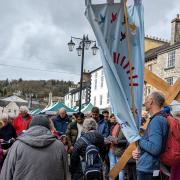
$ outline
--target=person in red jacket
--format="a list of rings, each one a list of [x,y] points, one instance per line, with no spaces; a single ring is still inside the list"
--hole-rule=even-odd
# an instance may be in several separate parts
[[[14,127],[16,131],[17,136],[18,135],[24,130],[26,130],[29,124],[32,119],[32,116],[29,114],[28,113],[29,110],[28,109],[26,106],[21,106],[20,108],[20,112],[18,116],[14,119],[13,124]]]

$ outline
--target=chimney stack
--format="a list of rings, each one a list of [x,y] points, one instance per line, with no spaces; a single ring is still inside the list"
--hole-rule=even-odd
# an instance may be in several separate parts
[[[171,45],[176,43],[179,42],[180,42],[180,18],[178,13],[177,16],[177,17],[171,21]]]

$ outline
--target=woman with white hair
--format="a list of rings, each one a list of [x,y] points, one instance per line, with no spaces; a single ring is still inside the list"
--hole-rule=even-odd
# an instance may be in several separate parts
[[[19,111],[20,111],[18,116],[14,119],[13,124],[14,127],[16,131],[17,136],[18,135],[24,130],[26,130],[29,124],[32,119],[32,116],[27,112],[29,111],[27,107],[25,106],[21,106]]]
[[[89,143],[98,147],[101,158],[104,159],[106,151],[105,150],[104,145],[104,137],[100,134],[96,132],[97,126],[97,124],[95,120],[91,118],[87,118],[89,119],[85,119],[83,123],[83,127],[82,131],[81,136],[76,142],[71,156],[71,172],[72,180],[79,180],[83,179],[83,175],[81,163],[81,158],[84,159],[85,159],[86,147],[89,145],[82,139],[86,139]]]
[[[8,114],[4,113],[3,113],[1,118],[3,123],[3,127],[1,127],[0,132],[0,139],[1,143],[5,142],[6,141],[10,141],[10,143],[8,143],[4,149],[6,149],[10,147],[14,141],[16,137],[16,132],[13,126],[9,123],[8,118]]]

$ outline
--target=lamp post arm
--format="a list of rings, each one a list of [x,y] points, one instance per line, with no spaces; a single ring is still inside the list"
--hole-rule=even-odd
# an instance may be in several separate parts
[[[83,41],[83,39],[81,38],[71,36],[72,39],[80,40]]]
[[[84,34],[83,39],[81,38],[76,37],[72,36],[71,35],[71,39],[73,39],[83,41],[84,38],[84,43],[86,41],[85,36]],[[92,43],[96,43],[96,41],[92,40],[88,40],[92,42]]]

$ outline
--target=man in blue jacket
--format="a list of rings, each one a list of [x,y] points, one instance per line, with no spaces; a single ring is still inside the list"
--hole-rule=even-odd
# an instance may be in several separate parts
[[[107,122],[104,120],[104,116],[99,114],[99,108],[97,107],[93,107],[91,111],[91,115],[94,120],[95,120],[98,125],[97,130],[97,132],[103,136],[103,137],[107,137],[109,134],[109,130]]]
[[[62,109],[59,109],[58,115],[54,120],[54,125],[57,131],[62,135],[66,133],[67,127],[70,121],[65,109],[64,108],[60,108]]]
[[[145,103],[146,111],[147,111],[151,114],[150,122],[146,130],[144,135],[139,141],[139,151],[137,148],[133,153],[133,158],[137,160],[137,180],[160,180],[160,155],[163,151],[164,150],[167,137],[168,133],[168,125],[167,121],[162,115],[162,109],[164,105],[165,99],[163,94],[159,92],[153,92],[146,98]]]

